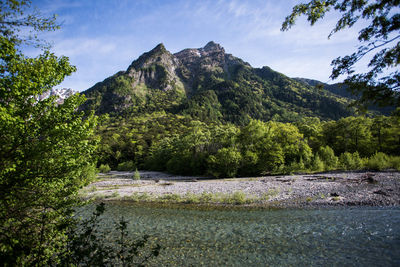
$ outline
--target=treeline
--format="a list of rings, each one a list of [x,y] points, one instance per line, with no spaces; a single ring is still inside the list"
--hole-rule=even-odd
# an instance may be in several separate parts
[[[208,123],[193,120],[189,117],[159,112],[131,118],[114,118],[104,117],[102,125],[98,130],[101,140],[99,150],[99,165],[106,169],[107,165],[112,169],[122,170],[145,169],[163,171],[185,175],[210,175],[218,177],[250,176],[277,173],[328,171],[338,169],[348,170],[361,169],[371,169],[400,168],[400,111],[389,117],[379,116],[374,118],[362,117],[349,117],[334,121],[321,121],[317,118],[307,117],[293,123],[285,123],[273,121],[266,122],[251,120],[246,126],[240,127],[232,124]]]

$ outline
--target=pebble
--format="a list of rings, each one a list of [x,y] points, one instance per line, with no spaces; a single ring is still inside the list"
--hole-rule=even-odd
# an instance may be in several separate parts
[[[116,190],[120,196],[128,196],[134,193],[147,193],[153,195],[178,194],[182,195],[191,194],[213,193],[229,194],[240,191],[251,197],[261,197],[269,194],[267,202],[275,201],[288,202],[294,201],[298,204],[317,205],[331,204],[336,205],[358,205],[387,206],[400,205],[400,172],[342,172],[319,174],[296,175],[225,179],[214,179],[203,177],[176,176],[160,172],[140,171],[141,180],[132,180],[133,172],[114,172],[100,176],[105,178],[101,181],[90,184],[101,191],[102,187],[106,188],[112,193]],[[377,182],[372,184],[365,180],[367,174]],[[330,197],[333,193],[341,198],[333,201]],[[385,192],[385,194],[378,194],[374,192]],[[110,190],[112,186],[119,187]]]

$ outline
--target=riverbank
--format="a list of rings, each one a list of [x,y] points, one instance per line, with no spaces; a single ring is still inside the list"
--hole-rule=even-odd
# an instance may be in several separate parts
[[[274,207],[341,206],[400,206],[400,172],[345,172],[313,174],[256,177],[248,178],[214,179],[203,177],[197,177],[175,176],[159,172],[140,171],[140,180],[134,180],[134,172],[111,172],[107,174],[100,174],[98,180],[87,187],[82,192],[82,197],[99,200],[118,200],[152,202],[186,203],[195,204],[240,205]]]

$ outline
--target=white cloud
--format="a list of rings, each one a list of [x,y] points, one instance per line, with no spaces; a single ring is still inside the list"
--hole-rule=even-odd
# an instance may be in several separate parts
[[[90,54],[94,55],[95,54],[112,54],[116,49],[116,45],[107,38],[76,38],[74,39],[66,39],[57,41],[54,46],[53,49],[57,54],[64,55],[71,57]]]

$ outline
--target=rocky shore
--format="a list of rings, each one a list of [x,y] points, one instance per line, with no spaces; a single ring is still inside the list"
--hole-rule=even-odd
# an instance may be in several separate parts
[[[134,172],[111,172],[107,174],[100,174],[98,180],[84,189],[84,195],[90,198],[106,200],[127,200],[131,199],[149,201],[165,200],[187,202],[196,199],[197,203],[202,203],[207,195],[208,203],[213,203],[213,196],[219,196],[219,203],[223,203],[230,196],[239,197],[242,202],[232,202],[236,204],[256,205],[280,207],[347,206],[400,206],[400,172],[342,172],[314,174],[271,176],[248,178],[214,179],[203,177],[195,177],[175,176],[159,172],[142,171],[140,175],[140,180],[134,180]]]

